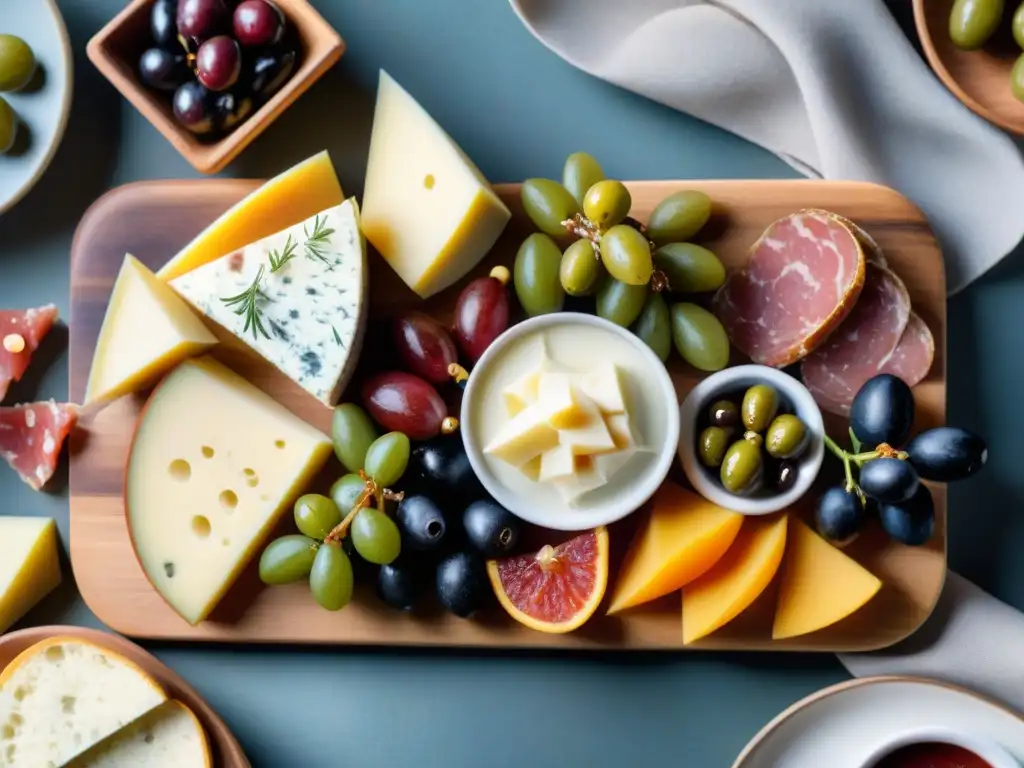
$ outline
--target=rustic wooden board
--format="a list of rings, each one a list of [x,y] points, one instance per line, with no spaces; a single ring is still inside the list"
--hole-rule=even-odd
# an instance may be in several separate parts
[[[682,649],[678,593],[619,617],[596,616],[584,629],[567,636],[540,634],[515,624],[497,607],[472,621],[462,621],[431,607],[407,617],[376,602],[369,585],[361,585],[352,604],[337,614],[318,609],[304,585],[264,589],[252,566],[227,595],[209,620],[194,628],[177,616],[151,587],[131,551],[122,502],[123,472],[142,395],[116,402],[86,422],[71,443],[71,554],[76,579],[85,601],[111,628],[133,637],[208,641],[382,645],[426,645],[579,649]],[[915,308],[935,333],[937,354],[930,376],[916,388],[919,428],[943,422],[945,411],[945,282],[940,251],[921,212],[894,191],[861,182],[753,181],[632,182],[634,211],[643,219],[663,196],[679,188],[701,188],[715,200],[714,215],[701,237],[730,267],[744,263],[748,248],[773,219],[805,207],[823,207],[857,220],[879,241],[895,271],[906,281]],[[148,181],[116,189],[95,203],[80,224],[72,249],[71,398],[82,398],[91,359],[116,273],[126,250],[156,269],[202,228],[259,184],[255,180]],[[911,548],[893,543],[873,524],[848,551],[886,583],[883,589],[864,609],[838,625],[808,636],[778,643],[769,639],[775,592],[771,587],[747,612],[716,634],[688,648],[760,650],[866,650],[885,647],[907,636],[930,614],[943,585],[946,566],[946,493],[936,487],[937,532],[927,547]],[[305,419],[329,433],[331,411],[235,345],[220,348],[217,355]],[[377,255],[371,254],[373,318],[382,318],[414,303],[424,306]],[[531,229],[519,203],[517,186],[498,187],[515,216],[495,251],[473,274],[485,274],[496,262],[510,265],[518,245]],[[674,356],[670,367],[681,400],[701,376]],[[448,322],[459,286],[427,301],[425,309]],[[636,515],[613,528],[613,570],[635,524]],[[324,492],[342,470],[332,461],[317,485]],[[366,363],[375,347],[372,330],[362,357]],[[833,418],[830,433],[845,435],[846,425]],[[677,466],[676,479],[686,483]]]

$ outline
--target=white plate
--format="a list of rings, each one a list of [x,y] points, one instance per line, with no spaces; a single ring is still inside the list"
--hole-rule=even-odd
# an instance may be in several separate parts
[[[0,0],[0,33],[19,36],[31,46],[42,70],[42,84],[36,89],[35,82],[24,92],[0,94],[14,109],[23,123],[19,131],[28,133],[27,142],[24,135],[18,136],[15,151],[0,156],[0,214],[20,200],[41,177],[52,159],[64,133],[71,105],[72,91],[72,56],[70,43],[63,19],[54,0]]]
[[[859,768],[878,747],[902,733],[918,729],[950,729],[999,744],[1019,761],[1024,761],[1024,719],[1013,711],[968,690],[943,682],[911,677],[873,677],[849,681],[817,692],[790,707],[762,729],[751,741],[732,765],[737,768]]]

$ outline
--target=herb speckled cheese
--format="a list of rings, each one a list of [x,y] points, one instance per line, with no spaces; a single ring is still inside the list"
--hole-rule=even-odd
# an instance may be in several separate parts
[[[334,406],[355,370],[364,335],[368,284],[364,240],[360,231],[358,206],[351,198],[300,223],[218,259],[172,280],[170,286],[201,312],[235,335],[320,401]],[[260,295],[255,298],[256,320],[252,321],[243,302],[226,301],[250,291],[258,278],[260,282]]]

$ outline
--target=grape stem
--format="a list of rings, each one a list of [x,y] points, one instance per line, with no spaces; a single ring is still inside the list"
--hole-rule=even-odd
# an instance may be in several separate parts
[[[370,477],[366,475],[365,470],[359,470],[359,477],[364,481],[365,485],[363,490],[350,511],[339,524],[332,529],[324,539],[324,543],[339,543],[345,538],[354,519],[361,510],[370,506],[371,499],[376,502],[376,508],[382,512],[385,512],[385,500],[402,501],[404,497],[404,492],[395,492],[387,488],[383,488]]]
[[[852,465],[856,464],[858,471],[866,462],[879,458],[895,458],[903,460],[907,459],[907,453],[896,449],[886,443],[879,444],[874,451],[852,453],[842,449],[829,435],[823,434],[824,445],[838,458],[843,462],[846,481],[845,488],[848,493],[852,492],[857,494],[862,504],[866,504],[866,497],[853,477]]]

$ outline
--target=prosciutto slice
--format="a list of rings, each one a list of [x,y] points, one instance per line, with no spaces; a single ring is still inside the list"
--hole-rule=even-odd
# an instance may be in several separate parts
[[[742,270],[732,273],[715,297],[714,307],[733,344],[755,362],[781,368],[806,357],[846,318],[856,303],[864,284],[866,259],[860,240],[841,218],[825,211],[804,211],[781,218],[770,225],[753,247],[747,264]]]
[[[79,410],[76,404],[59,404],[51,400],[47,402],[40,402],[0,408],[0,454],[30,487],[39,491],[51,478],[57,465],[63,443],[77,422]]]
[[[58,309],[53,305],[23,310],[0,310],[0,403],[3,400],[12,381],[19,381],[29,366],[32,356],[53,325],[58,315]]]

